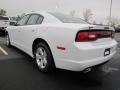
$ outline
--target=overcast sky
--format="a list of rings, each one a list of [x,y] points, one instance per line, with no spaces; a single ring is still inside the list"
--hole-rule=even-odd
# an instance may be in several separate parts
[[[0,8],[2,8],[6,10],[7,11],[7,15],[10,16],[16,16],[16,15],[32,11],[50,11],[68,13],[73,10],[77,11],[76,12],[76,16],[78,16],[82,18],[82,13],[87,9],[91,9],[93,14],[94,14],[93,17],[94,17],[93,20],[95,19],[98,22],[103,22],[105,21],[107,16],[109,16],[110,0],[0,0]],[[112,15],[113,16],[117,18],[120,18],[120,0],[113,0]]]

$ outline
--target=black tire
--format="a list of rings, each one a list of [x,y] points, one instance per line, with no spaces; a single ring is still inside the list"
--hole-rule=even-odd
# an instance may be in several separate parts
[[[9,34],[7,32],[6,37],[6,45],[9,47],[11,47],[10,38],[9,39]]]
[[[48,73],[48,72],[52,72],[53,70],[55,70],[55,64],[53,59],[52,53],[51,53],[50,49],[47,44],[43,42],[41,42],[37,44],[34,49],[34,57],[35,57],[35,61],[39,69],[41,72]],[[45,63],[45,67],[43,68],[42,65],[39,65],[38,60],[40,62],[43,61],[42,64]],[[42,57],[38,59],[37,57],[37,55],[40,57]],[[42,56],[40,51],[42,50],[43,53],[42,53]],[[44,58],[45,57],[45,59],[44,60],[42,58]],[[38,52],[39,52],[39,55],[38,55]],[[39,56],[40,54],[41,56]],[[40,50],[40,49],[42,49]],[[46,62],[48,62],[46,63]],[[44,55],[45,54],[45,55]],[[44,61],[45,60],[45,61]]]

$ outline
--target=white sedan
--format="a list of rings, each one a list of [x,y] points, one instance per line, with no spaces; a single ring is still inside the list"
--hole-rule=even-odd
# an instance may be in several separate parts
[[[75,71],[79,71],[90,70],[90,68],[94,67],[94,66],[102,64],[110,60],[116,52],[116,49],[117,43],[114,38],[114,30],[112,27],[104,26],[91,25],[87,23],[79,18],[73,17],[71,16],[58,13],[42,12],[32,12],[23,16],[21,20],[17,22],[15,26],[11,26],[7,28],[7,33],[8,31],[7,38],[7,45],[9,46],[11,45],[16,47],[23,51],[32,57],[36,62],[40,71],[45,72],[49,72],[57,68],[65,69]]]

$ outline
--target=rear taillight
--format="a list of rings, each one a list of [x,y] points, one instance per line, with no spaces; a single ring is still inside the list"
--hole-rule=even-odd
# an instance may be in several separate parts
[[[79,32],[78,32],[76,37],[76,41],[94,41],[98,39],[99,38],[106,38],[110,37],[113,38],[114,36],[114,32],[110,31],[81,31]]]
[[[76,41],[86,41],[93,40],[97,39],[97,35],[95,33],[83,32],[78,32],[77,36],[76,37]]]

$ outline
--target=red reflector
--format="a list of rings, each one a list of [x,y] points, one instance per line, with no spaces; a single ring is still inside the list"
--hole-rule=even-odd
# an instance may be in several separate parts
[[[57,49],[64,50],[66,49],[63,47],[62,47],[57,46]]]

